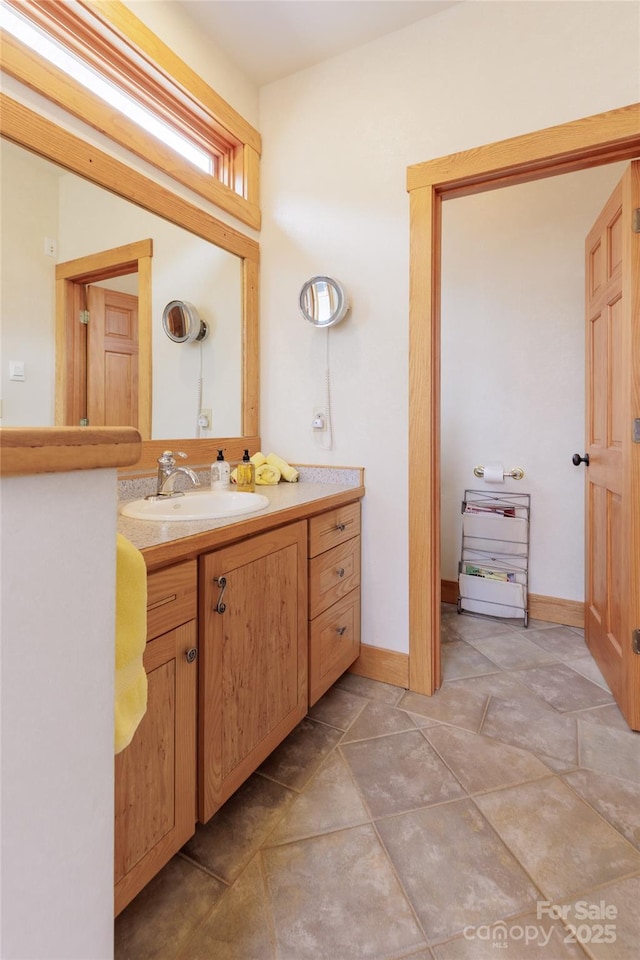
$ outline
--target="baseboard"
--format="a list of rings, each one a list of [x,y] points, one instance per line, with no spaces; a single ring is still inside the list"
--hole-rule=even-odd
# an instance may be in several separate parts
[[[368,645],[362,643],[360,656],[350,667],[349,672],[371,679],[406,688],[409,686],[409,659],[408,654]]]
[[[564,625],[579,627],[584,627],[584,602],[540,595],[529,594],[529,618]],[[441,598],[443,602],[456,604],[458,597],[458,581],[441,580]]]

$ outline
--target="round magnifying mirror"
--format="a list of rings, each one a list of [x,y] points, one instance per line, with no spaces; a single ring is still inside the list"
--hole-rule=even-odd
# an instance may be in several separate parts
[[[300,291],[299,306],[302,316],[316,327],[328,327],[338,323],[348,314],[349,304],[344,289],[338,281],[326,276],[318,276],[312,278],[305,283]]]
[[[195,307],[187,301],[174,300],[168,303],[164,309],[162,317],[163,330],[172,341],[179,343],[204,340],[208,332],[207,324],[201,320]]]

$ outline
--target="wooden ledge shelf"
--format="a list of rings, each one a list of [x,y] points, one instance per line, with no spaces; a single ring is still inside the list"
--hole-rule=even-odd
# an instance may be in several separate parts
[[[132,427],[36,427],[32,428],[0,428],[0,476],[24,475],[131,466],[139,460],[142,448],[141,435]]]

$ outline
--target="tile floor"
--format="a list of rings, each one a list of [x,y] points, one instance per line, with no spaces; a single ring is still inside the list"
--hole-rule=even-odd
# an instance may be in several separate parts
[[[310,712],[293,733],[116,920],[116,960],[400,960],[483,960],[493,958],[625,960],[637,957],[640,938],[640,735],[629,732],[578,630],[534,621],[528,629],[462,615],[443,605],[444,685],[432,699],[347,673]]]

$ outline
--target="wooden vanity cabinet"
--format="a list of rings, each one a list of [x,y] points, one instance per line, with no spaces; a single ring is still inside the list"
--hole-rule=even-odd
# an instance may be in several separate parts
[[[147,710],[129,746],[115,757],[115,915],[119,913],[194,833],[196,814],[197,612],[197,561],[191,560],[148,574],[147,638],[144,663],[148,679],[148,699]]]
[[[333,509],[309,520],[309,707],[313,705],[357,658],[360,652],[360,502]]]
[[[199,820],[206,822],[300,721],[307,713],[307,522],[302,520],[252,537],[200,557],[199,754]]]

